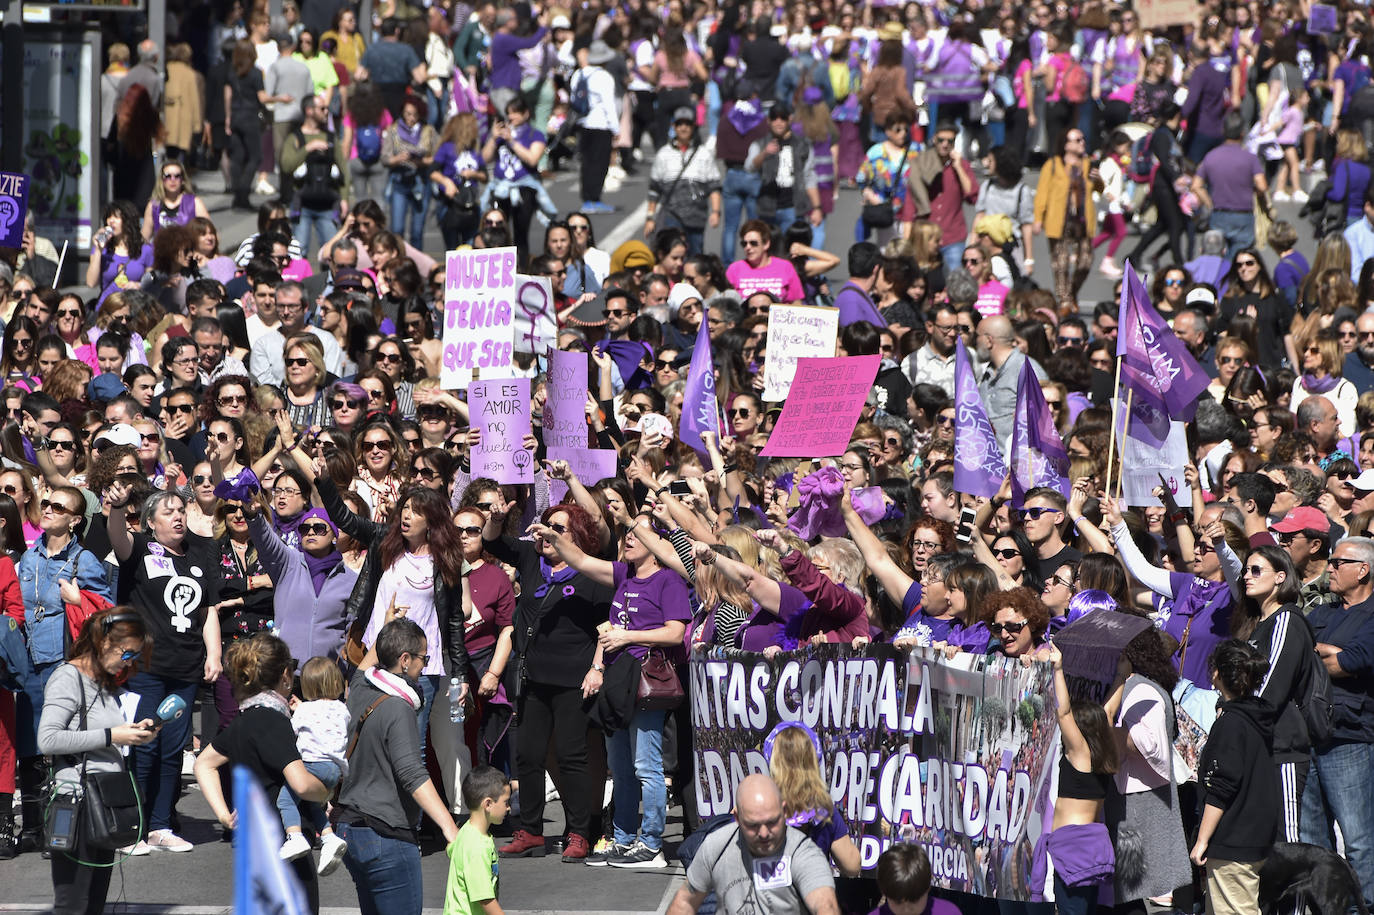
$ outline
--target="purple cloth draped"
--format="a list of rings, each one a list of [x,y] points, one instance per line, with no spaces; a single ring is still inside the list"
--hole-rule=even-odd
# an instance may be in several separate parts
[[[1023,505],[1026,492],[1035,487],[1046,487],[1059,490],[1067,499],[1070,493],[1069,460],[1031,362],[1028,358],[1023,363],[1018,383],[1017,402],[1011,448],[1012,488],[1012,505],[1019,508]],[[965,434],[961,431],[956,437],[956,442]],[[958,480],[954,486],[959,489]]]
[[[987,416],[967,352],[961,339],[956,337],[955,388],[956,428],[958,432],[955,438],[954,487],[956,491],[989,498],[996,495],[1007,472],[1007,465],[995,432]]]
[[[721,430],[719,404],[716,395],[713,360],[711,350],[708,322],[703,320],[700,324],[689,367],[684,390],[682,414],[679,423],[679,436],[683,442],[701,454],[708,454],[702,437],[708,431],[719,436]]]

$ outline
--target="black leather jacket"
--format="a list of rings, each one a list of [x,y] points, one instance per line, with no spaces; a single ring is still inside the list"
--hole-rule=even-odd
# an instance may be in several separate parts
[[[340,530],[360,543],[367,544],[367,555],[352,593],[345,606],[345,615],[348,620],[367,619],[372,615],[381,574],[380,546],[390,526],[361,518],[347,507],[333,481],[325,475],[316,480],[323,507]],[[461,589],[447,584],[437,570],[434,579],[434,600],[448,675],[470,680],[471,666],[465,640],[464,616],[461,601]]]

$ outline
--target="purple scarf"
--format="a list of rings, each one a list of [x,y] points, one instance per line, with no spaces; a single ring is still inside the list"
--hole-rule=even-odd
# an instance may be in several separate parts
[[[726,116],[741,136],[746,136],[765,120],[766,113],[760,104],[752,100],[744,100],[735,103]]]
[[[322,557],[316,557],[302,549],[301,551],[309,571],[316,596],[320,594],[324,583],[328,576],[343,560],[341,553],[336,548]],[[298,516],[292,523],[296,527],[308,520],[314,519],[322,521],[330,527],[337,537],[337,528],[322,508],[311,508]]]
[[[397,121],[396,125],[398,138],[407,145],[414,147],[419,147],[423,123],[417,121],[416,125],[412,128],[407,127],[403,121]]]
[[[1337,376],[1328,374],[1318,378],[1310,373],[1304,372],[1302,376],[1302,386],[1309,394],[1314,395],[1324,394],[1336,387],[1340,380]]]

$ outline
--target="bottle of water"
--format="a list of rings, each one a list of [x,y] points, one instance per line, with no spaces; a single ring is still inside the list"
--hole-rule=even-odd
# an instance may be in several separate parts
[[[462,724],[465,720],[465,710],[461,698],[461,684],[459,678],[455,677],[450,679],[448,694],[450,706],[449,710],[451,723]]]

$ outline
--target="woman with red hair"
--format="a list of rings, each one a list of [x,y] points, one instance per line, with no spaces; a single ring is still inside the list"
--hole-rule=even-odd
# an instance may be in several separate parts
[[[589,719],[583,704],[601,688],[602,677],[598,662],[598,626],[607,622],[614,588],[574,569],[561,558],[552,539],[536,534],[533,544],[502,533],[506,517],[515,506],[498,494],[483,529],[484,549],[498,561],[515,567],[522,587],[514,618],[514,652],[507,669],[507,682],[517,705],[516,768],[521,784],[531,787],[522,794],[520,823],[511,842],[498,851],[504,857],[540,857],[546,853],[543,824],[545,761],[552,741],[560,775],[559,786],[568,831],[562,856],[565,863],[587,859],[593,812],[599,804],[606,770],[604,745],[588,746]],[[572,503],[551,506],[541,514],[542,530],[570,538],[582,552],[595,555],[601,549],[597,525],[585,509]]]

